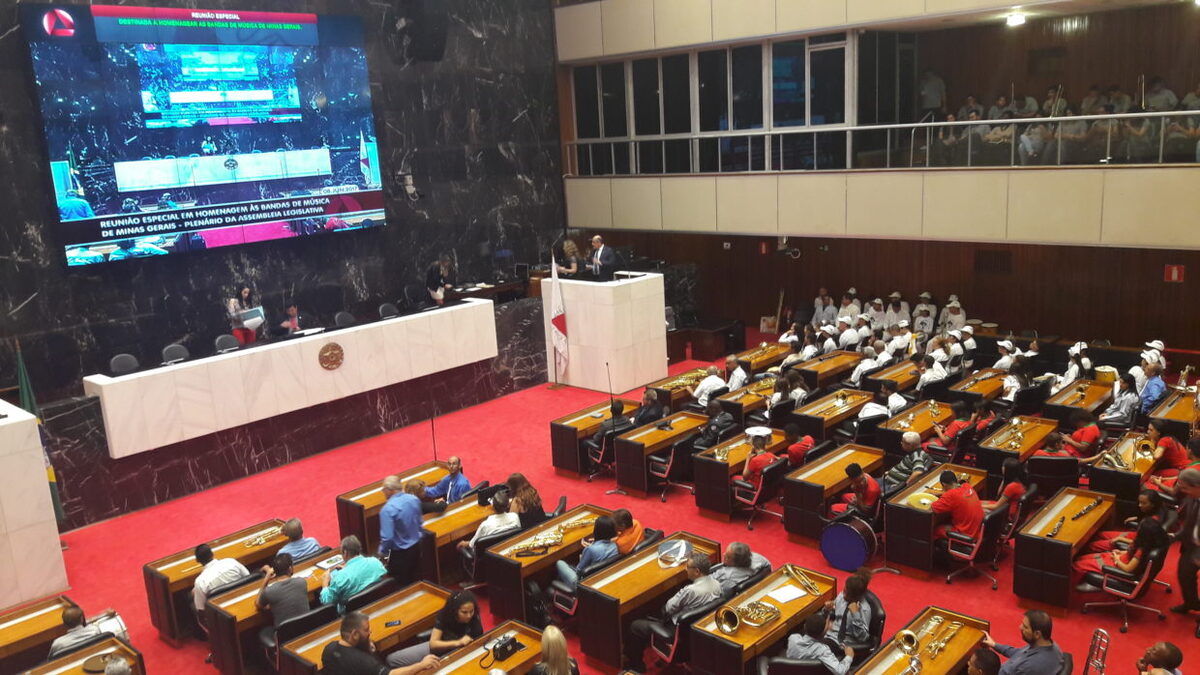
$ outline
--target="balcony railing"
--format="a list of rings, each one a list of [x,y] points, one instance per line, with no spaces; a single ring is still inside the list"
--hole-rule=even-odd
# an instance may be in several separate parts
[[[567,176],[780,172],[828,170],[899,169],[905,170],[968,167],[1013,167],[1182,164],[1200,164],[1200,110],[999,120],[988,120],[857,126],[832,126],[708,132],[581,140],[565,143]]]

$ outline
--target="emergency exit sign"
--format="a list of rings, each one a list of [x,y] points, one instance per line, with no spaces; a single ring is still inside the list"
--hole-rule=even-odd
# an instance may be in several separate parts
[[[1185,266],[1176,264],[1168,264],[1164,266],[1164,282],[1173,283],[1182,283],[1185,279]]]

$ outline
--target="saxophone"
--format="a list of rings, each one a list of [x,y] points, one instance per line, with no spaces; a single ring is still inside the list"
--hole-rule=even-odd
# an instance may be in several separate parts
[[[275,526],[262,531],[254,537],[245,541],[244,546],[248,548],[252,548],[264,545],[268,541],[280,535],[281,533],[281,527]]]
[[[551,548],[562,544],[566,532],[590,526],[594,526],[595,518],[582,517],[571,521],[561,523],[553,529],[542,533],[535,536],[525,543],[519,544],[511,548],[508,553],[515,556],[520,557],[543,555]]]
[[[930,659],[935,660],[944,650],[950,641],[954,638],[964,625],[962,622],[954,621],[946,625],[939,634],[932,639],[926,648],[926,652],[930,655]]]

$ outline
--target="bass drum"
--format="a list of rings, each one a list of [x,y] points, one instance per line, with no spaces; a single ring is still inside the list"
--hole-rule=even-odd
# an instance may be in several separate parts
[[[820,548],[828,564],[837,569],[849,572],[853,572],[864,566],[875,554],[877,546],[877,538],[869,524],[855,516],[845,520],[832,522],[823,529],[820,538]]]
[[[1094,379],[1098,382],[1109,384],[1114,384],[1118,379],[1118,371],[1114,366],[1102,365],[1094,367],[1095,374]]]
[[[116,637],[127,642],[129,641],[129,634],[125,623],[121,616],[113,610],[108,610],[108,612],[88,620],[89,625],[97,627],[100,632],[105,632],[113,634]]]

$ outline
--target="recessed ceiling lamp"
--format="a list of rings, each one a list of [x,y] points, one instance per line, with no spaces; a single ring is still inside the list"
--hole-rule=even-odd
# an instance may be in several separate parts
[[[1019,11],[1013,11],[1007,15],[1006,22],[1009,27],[1019,26],[1025,24],[1027,15]],[[1196,0],[1197,3],[1200,3],[1200,0]]]

